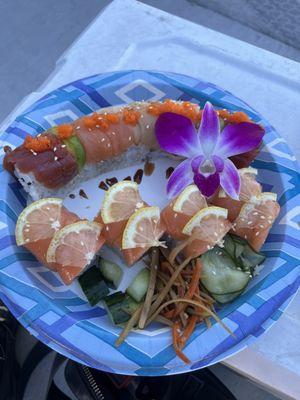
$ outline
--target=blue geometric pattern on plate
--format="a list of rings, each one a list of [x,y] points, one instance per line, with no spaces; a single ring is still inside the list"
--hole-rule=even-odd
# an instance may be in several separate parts
[[[9,126],[0,138],[3,145],[19,146],[27,133],[36,134],[58,123],[69,121],[103,107],[139,100],[160,100],[168,98],[196,101],[202,106],[208,100],[218,107],[243,110],[257,122],[264,125],[266,133],[262,150],[253,164],[259,171],[259,177],[266,190],[277,192],[281,208],[281,212],[263,248],[267,256],[267,261],[261,274],[256,277],[243,295],[219,311],[219,315],[234,333],[235,337],[230,336],[219,324],[214,324],[209,331],[202,325],[198,326],[188,343],[184,353],[192,360],[192,365],[185,365],[176,357],[172,347],[170,332],[166,329],[151,328],[146,332],[133,332],[122,346],[115,348],[114,342],[120,330],[108,323],[105,311],[100,307],[92,308],[74,294],[71,287],[64,286],[56,276],[38,263],[25,249],[16,246],[14,236],[15,225],[17,217],[25,205],[26,196],[20,185],[1,167],[0,180],[0,296],[18,320],[37,338],[55,350],[79,362],[107,371],[125,374],[152,375],[162,375],[180,373],[206,366],[228,357],[251,343],[277,320],[299,287],[300,231],[299,221],[300,211],[299,179],[298,166],[292,153],[285,142],[257,112],[238,98],[214,85],[191,77],[176,74],[151,71],[121,71],[89,77],[66,85],[51,92],[32,105]]]

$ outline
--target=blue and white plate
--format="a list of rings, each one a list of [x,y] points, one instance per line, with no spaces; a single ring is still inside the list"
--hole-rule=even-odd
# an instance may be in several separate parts
[[[278,319],[299,286],[300,233],[299,220],[300,211],[299,174],[295,158],[285,142],[262,116],[238,98],[212,84],[182,75],[149,71],[122,71],[88,77],[66,85],[48,94],[32,105],[9,126],[1,136],[2,145],[19,146],[27,134],[35,135],[53,125],[69,121],[103,107],[140,100],[162,100],[166,98],[189,100],[203,105],[208,100],[217,106],[233,110],[243,110],[256,122],[264,125],[266,133],[262,150],[253,164],[259,171],[258,177],[265,191],[272,191],[278,194],[281,212],[263,248],[268,258],[259,276],[255,277],[244,294],[219,311],[219,315],[236,336],[231,336],[216,322],[208,331],[204,325],[198,326],[185,348],[185,353],[192,361],[191,365],[186,365],[176,357],[172,347],[171,333],[168,329],[155,326],[146,331],[134,331],[120,348],[113,347],[120,330],[109,322],[105,310],[100,306],[90,308],[75,283],[71,287],[64,286],[55,274],[39,264],[31,254],[24,249],[16,246],[14,232],[17,218],[27,201],[26,195],[19,184],[2,168],[0,177],[0,296],[17,319],[37,338],[58,352],[74,360],[105,371],[135,375],[165,375],[185,372],[215,363],[242,349],[258,337]]]

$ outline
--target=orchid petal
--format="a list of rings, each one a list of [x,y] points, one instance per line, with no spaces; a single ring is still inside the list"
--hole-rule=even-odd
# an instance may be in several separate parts
[[[220,183],[222,187],[227,194],[228,195],[234,199],[237,200],[239,199],[240,187],[241,183],[240,182],[240,177],[237,169],[233,163],[233,162],[228,159],[224,161],[224,168],[221,174],[220,175]]]
[[[215,148],[219,138],[220,134],[220,128],[219,119],[217,114],[210,102],[206,102],[203,110],[199,132],[199,136],[201,143],[202,149],[204,154],[208,157],[212,154]]]
[[[223,130],[220,137],[215,153],[222,157],[226,158],[235,155],[247,152],[257,147],[261,143],[264,133],[264,129],[260,125],[252,123],[247,122],[243,122],[235,125],[227,125]]]
[[[224,160],[218,156],[214,155],[213,157],[212,155],[212,159],[214,163],[216,170],[216,172],[220,172],[219,173],[223,171],[224,167]]]
[[[157,120],[155,126],[155,134],[160,147],[167,152],[178,155],[187,157],[191,157],[197,154],[201,153],[201,147],[199,141],[199,137],[193,124],[190,119],[178,114],[168,112],[160,115]]]
[[[210,175],[206,177],[203,175],[199,173],[195,173],[194,176],[194,183],[196,184],[200,191],[203,195],[208,197],[214,194],[220,184],[220,180],[219,173],[215,173]]]
[[[178,165],[173,172],[170,177],[167,184],[167,193],[169,198],[175,197],[176,196],[187,186],[193,182],[193,174],[191,166],[191,161],[189,160],[185,160]]]

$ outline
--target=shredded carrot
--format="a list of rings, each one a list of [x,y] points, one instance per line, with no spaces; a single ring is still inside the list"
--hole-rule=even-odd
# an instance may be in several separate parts
[[[125,108],[123,111],[123,120],[125,123],[126,124],[134,126],[137,125],[139,119],[141,114],[137,111],[133,109]]]
[[[192,299],[199,284],[200,275],[201,273],[201,269],[202,265],[201,264],[200,259],[197,259],[192,278],[188,291],[186,293],[183,298],[188,299]],[[187,304],[183,305],[181,305],[176,311],[174,314],[174,318],[175,317],[187,307]]]
[[[183,347],[184,347],[188,339],[189,339],[193,332],[195,328],[198,318],[198,316],[194,315],[192,315],[189,320],[187,325],[180,339],[180,346]]]
[[[60,139],[66,139],[72,136],[73,134],[73,126],[70,124],[63,124],[58,126],[57,125],[57,129],[56,127],[57,134]]]
[[[49,137],[45,136],[41,136],[33,137],[29,135],[27,135],[24,142],[24,147],[27,149],[37,153],[43,152],[51,149],[51,141]]]
[[[180,328],[178,321],[173,324],[172,333],[173,341],[173,345],[176,355],[187,364],[191,363],[190,362],[190,361],[181,350],[179,346],[179,342],[180,338],[179,336]]]

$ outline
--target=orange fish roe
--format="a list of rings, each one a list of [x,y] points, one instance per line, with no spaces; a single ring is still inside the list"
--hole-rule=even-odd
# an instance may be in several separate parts
[[[73,134],[73,126],[70,124],[63,124],[58,126],[57,125],[56,131],[57,129],[57,134],[60,139],[66,139],[72,136]]]
[[[95,114],[91,115],[93,116],[87,116],[83,117],[83,122],[86,127],[86,128],[90,129],[94,129],[98,123],[97,119],[95,118]]]
[[[127,124],[134,126],[137,124],[141,114],[137,111],[133,109],[129,108],[125,108],[123,111],[123,121]]]
[[[200,122],[201,116],[201,112],[199,109],[198,105],[192,103],[187,101],[180,102],[176,102],[169,99],[167,99],[162,102],[154,102],[149,104],[147,111],[154,116],[158,116],[163,113],[167,112],[171,112],[182,115],[192,120],[195,124]]]
[[[50,137],[43,136],[33,137],[29,135],[27,135],[24,142],[24,147],[29,150],[31,150],[34,152],[38,153],[51,149],[51,142],[49,138]]]
[[[112,114],[107,114],[106,116],[106,120],[111,123],[113,124],[117,124],[119,121],[119,115],[116,113]]]
[[[226,122],[230,124],[235,124],[243,122],[251,122],[251,121],[247,114],[241,111],[239,111],[231,113],[229,111],[225,110],[218,110],[217,112],[220,118],[221,117]]]

